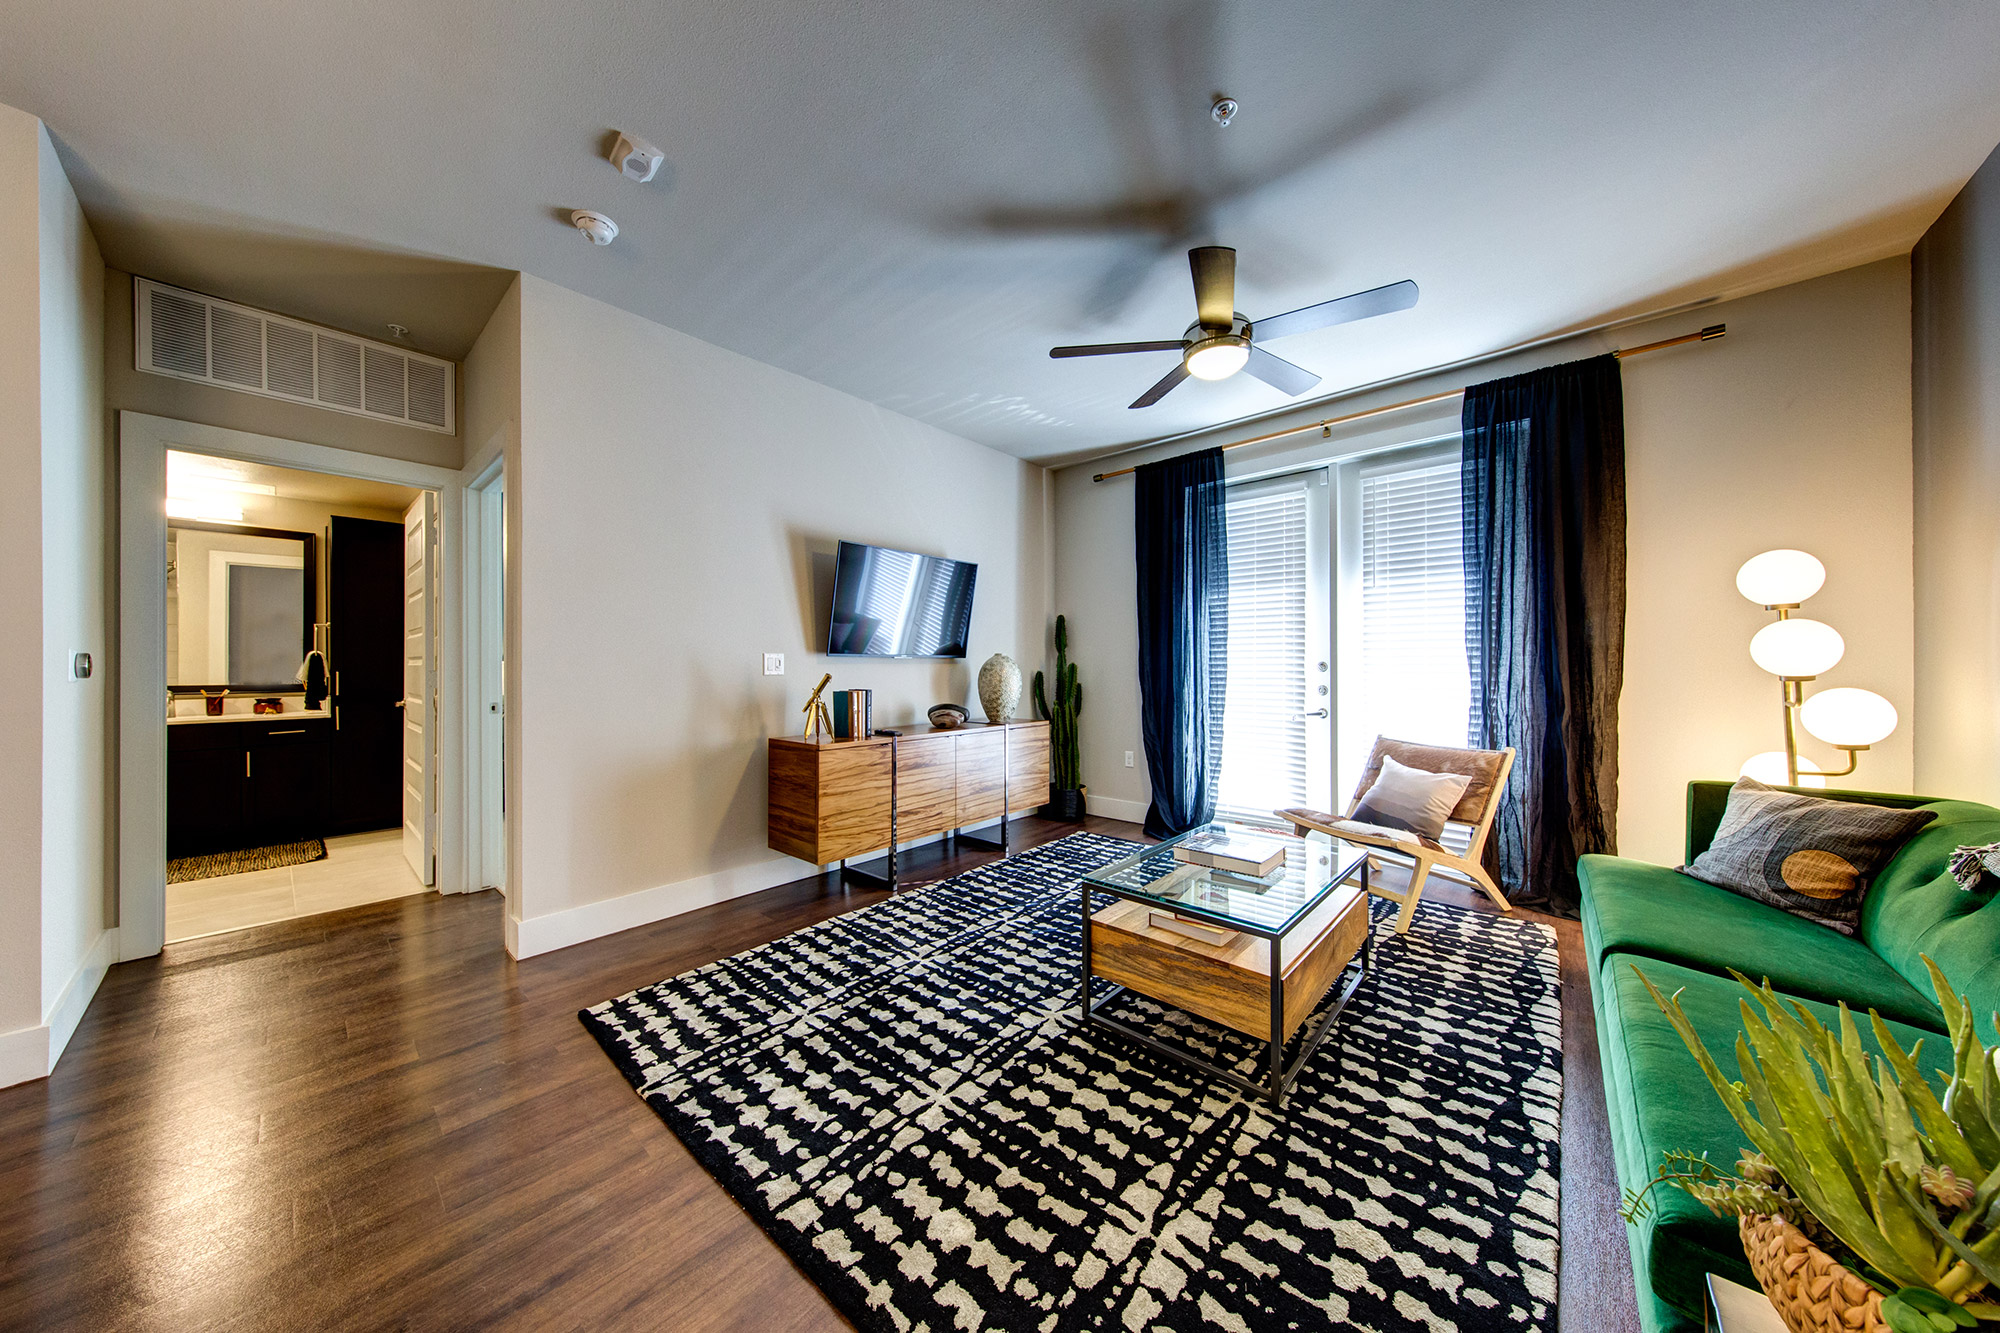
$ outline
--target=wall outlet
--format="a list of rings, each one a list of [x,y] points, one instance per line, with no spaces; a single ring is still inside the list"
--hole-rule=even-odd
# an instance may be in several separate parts
[[[781,676],[785,674],[784,655],[780,653],[764,653],[763,658],[763,675],[768,676]]]
[[[1134,752],[1127,750],[1124,754],[1124,767],[1129,768],[1134,767]]]

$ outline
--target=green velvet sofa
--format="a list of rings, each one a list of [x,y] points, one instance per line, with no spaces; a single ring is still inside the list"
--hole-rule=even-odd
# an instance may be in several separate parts
[[[1857,936],[1849,937],[1661,866],[1610,856],[1580,858],[1581,915],[1617,1170],[1622,1188],[1642,1186],[1669,1148],[1707,1153],[1718,1162],[1733,1163],[1746,1142],[1636,974],[1639,968],[1665,993],[1679,991],[1685,1012],[1712,1053],[1732,1072],[1742,993],[1729,969],[1762,979],[1831,1024],[1842,1001],[1859,1014],[1875,1009],[1905,1048],[1923,1038],[1920,1062],[1934,1071],[1950,1069],[1949,1043],[1921,956],[1929,955],[1959,991],[1969,995],[1987,1041],[1996,1040],[1991,1015],[2000,1008],[2000,896],[1990,884],[1962,893],[1946,870],[1955,847],[2000,841],[2000,809],[1968,802],[1828,789],[1810,795],[1937,811],[1937,818],[1901,850],[1870,887]],[[1678,1190],[1660,1189],[1651,1216],[1628,1228],[1642,1325],[1651,1333],[1682,1333],[1703,1328],[1705,1275],[1713,1271],[1754,1286],[1731,1219],[1719,1218]],[[1697,781],[1689,787],[1686,862],[1708,847],[1722,816],[1730,783]]]

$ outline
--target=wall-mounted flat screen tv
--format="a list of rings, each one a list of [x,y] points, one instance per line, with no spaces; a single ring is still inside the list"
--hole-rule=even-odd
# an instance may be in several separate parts
[[[838,547],[827,654],[906,658],[965,658],[977,564],[842,541]]]

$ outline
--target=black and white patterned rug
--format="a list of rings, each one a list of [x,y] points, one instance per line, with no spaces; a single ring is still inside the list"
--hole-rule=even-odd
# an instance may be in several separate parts
[[[1426,903],[1401,941],[1378,923],[1375,971],[1304,1071],[1282,1112],[1102,1031],[1077,1031],[1078,875],[1132,850],[1120,840],[1082,833],[843,916],[581,1012],[581,1019],[648,1104],[828,1297],[862,1330],[1178,1330],[1476,1330],[1555,1326],[1562,1039],[1555,936],[1545,925]],[[1260,1045],[1129,994],[1105,1011],[1254,1078]]]

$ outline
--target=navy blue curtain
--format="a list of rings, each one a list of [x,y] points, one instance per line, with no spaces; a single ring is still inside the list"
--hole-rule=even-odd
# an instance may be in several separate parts
[[[1621,688],[1626,596],[1626,501],[1622,384],[1616,356],[1607,355],[1473,386],[1465,394],[1462,416],[1462,512],[1467,648],[1472,678],[1471,735],[1478,748],[1516,747],[1517,758],[1489,845],[1498,880],[1510,898],[1545,903],[1556,914],[1576,915],[1578,855],[1616,850],[1618,701]]]
[[[1142,736],[1154,796],[1144,827],[1154,837],[1168,837],[1209,821],[1214,815],[1220,766],[1226,665],[1228,588],[1225,499],[1221,450],[1211,449],[1140,466],[1135,475],[1135,532]]]

